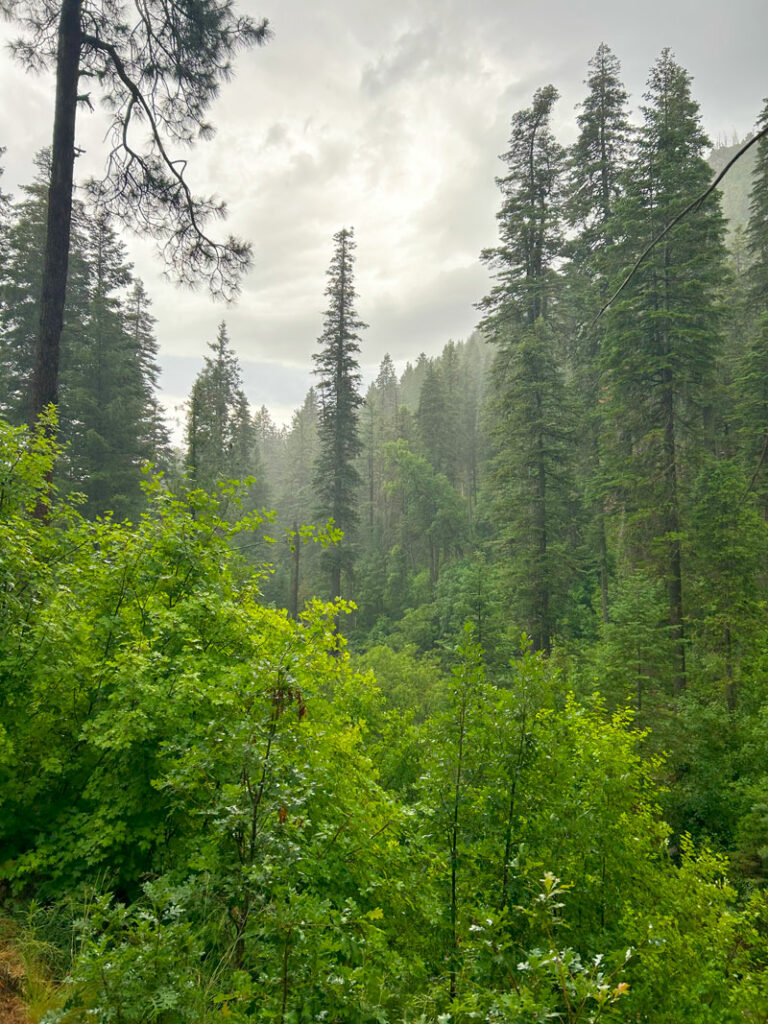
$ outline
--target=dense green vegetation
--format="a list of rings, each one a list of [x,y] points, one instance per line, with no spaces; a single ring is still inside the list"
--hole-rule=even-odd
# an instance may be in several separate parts
[[[691,79],[666,50],[652,67],[639,125],[632,121],[617,59],[602,45],[590,65],[573,147],[562,147],[551,126],[558,91],[546,85],[514,117],[500,185],[499,244],[481,254],[492,276],[475,335],[397,370],[389,355],[363,394],[352,231],[335,235],[313,387],[287,429],[248,407],[234,344],[222,323],[188,399],[184,450],[173,454],[158,410],[155,322],[108,218],[76,207],[59,407],[27,427],[47,172],[15,202],[0,202],[0,689],[0,899],[19,940],[36,949],[53,985],[46,1023],[359,1022],[745,1024],[768,1016],[768,678],[768,348],[768,139],[757,144],[747,222],[729,236],[716,193],[656,244],[603,316],[598,315],[640,253],[712,178]]]

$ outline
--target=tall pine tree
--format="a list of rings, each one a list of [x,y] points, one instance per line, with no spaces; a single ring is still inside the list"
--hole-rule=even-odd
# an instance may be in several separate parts
[[[716,193],[688,216],[654,248],[612,308],[603,344],[608,448],[612,468],[613,506],[620,515],[625,560],[654,569],[667,586],[669,626],[676,654],[673,689],[680,693],[686,681],[683,543],[686,491],[690,488],[701,446],[704,401],[713,379],[722,317],[718,292],[725,275],[724,225]],[[712,174],[703,154],[709,143],[700,123],[699,108],[691,96],[689,76],[667,48],[651,69],[636,153],[625,178],[626,196],[617,205],[613,229],[626,265],[708,184]]]
[[[562,194],[565,153],[554,137],[549,123],[558,92],[550,85],[535,93],[532,106],[513,115],[510,148],[503,158],[509,173],[498,181],[503,197],[499,220],[500,245],[483,253],[483,259],[494,272],[496,283],[480,307],[486,311],[480,328],[499,348],[492,373],[495,452],[492,501],[507,579],[507,594],[516,627],[528,631],[536,649],[548,650],[562,611],[562,601],[567,585],[565,547],[570,491],[567,448],[566,401],[562,371],[558,363],[554,332],[554,298],[558,280],[554,265],[561,248]]]
[[[355,309],[354,264],[355,241],[352,229],[342,229],[334,237],[335,250],[327,273],[328,283],[325,293],[329,301],[318,343],[322,350],[314,355],[320,405],[319,418],[319,453],[316,464],[315,479],[319,515],[333,519],[337,527],[344,531],[345,537],[341,544],[329,550],[327,556],[330,579],[331,597],[342,596],[342,571],[351,569],[352,562],[351,535],[357,521],[356,492],[361,480],[354,462],[362,450],[358,422],[358,412],[362,399],[359,389],[361,378],[357,356],[360,350],[360,333],[366,326],[359,318]]]
[[[750,263],[746,275],[746,290],[749,314],[748,339],[737,380],[742,443],[751,477],[751,484],[759,493],[764,509],[768,510],[768,136],[762,136],[757,145],[757,157],[750,199],[750,217],[746,233],[747,251]],[[768,125],[768,100],[766,100],[758,122],[758,129]]]
[[[577,231],[567,248],[570,261],[566,271],[569,310],[574,322],[571,349],[574,385],[580,427],[582,464],[578,475],[584,484],[584,502],[589,524],[586,538],[590,560],[599,573],[602,622],[608,622],[609,610],[608,581],[609,565],[604,509],[603,474],[600,456],[600,386],[599,355],[604,329],[604,321],[593,322],[595,315],[607,298],[614,241],[612,223],[615,205],[623,190],[622,177],[626,165],[631,134],[627,111],[627,95],[620,78],[620,63],[607,46],[602,43],[589,63],[588,92],[577,118],[579,135],[569,153],[566,214],[569,224]]]
[[[198,487],[210,489],[223,479],[239,479],[261,475],[261,462],[258,449],[257,434],[243,389],[239,361],[231,346],[225,323],[219,325],[216,340],[208,345],[212,355],[205,357],[205,364],[195,380],[187,405],[187,443],[186,462],[190,476]]]

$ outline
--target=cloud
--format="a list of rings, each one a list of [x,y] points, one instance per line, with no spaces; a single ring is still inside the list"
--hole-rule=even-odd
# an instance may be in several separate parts
[[[436,24],[432,23],[414,31],[405,33],[399,38],[392,49],[364,67],[361,78],[361,89],[368,97],[375,98],[390,89],[399,85],[404,81],[414,78],[419,72],[434,73],[436,69],[448,74],[448,69],[440,65],[440,32]]]
[[[196,191],[221,195],[229,202],[230,220],[219,229],[253,240],[254,262],[236,306],[214,305],[203,290],[183,293],[162,278],[151,241],[129,241],[130,254],[153,299],[168,394],[185,394],[222,317],[243,363],[250,400],[276,408],[299,402],[311,380],[312,357],[321,325],[332,235],[342,226],[356,227],[359,313],[370,325],[363,342],[362,362],[374,367],[387,350],[400,360],[437,352],[448,338],[467,336],[478,319],[473,305],[488,289],[488,277],[478,260],[480,248],[495,244],[499,196],[495,183],[514,111],[529,104],[534,90],[551,80],[562,94],[554,119],[563,142],[574,137],[574,106],[583,96],[587,61],[604,39],[623,62],[626,82],[636,102],[643,91],[648,68],[664,45],[671,45],[692,73],[709,132],[744,132],[752,125],[765,93],[763,43],[768,34],[768,7],[763,0],[734,0],[725,8],[711,0],[678,0],[672,22],[668,0],[647,0],[640,19],[635,8],[609,0],[553,0],[537,7],[492,0],[476,0],[470,16],[466,0],[336,0],[329,4],[292,0],[268,11],[276,36],[268,46],[242,55],[210,114],[219,134],[189,154],[189,177]],[[0,91],[14,101],[0,107],[0,145],[8,145],[3,185],[10,190],[31,179],[33,153],[50,140],[53,104],[49,78],[29,78],[4,55],[0,63]],[[77,163],[80,178],[104,166],[103,115],[80,116],[79,142],[88,152]]]

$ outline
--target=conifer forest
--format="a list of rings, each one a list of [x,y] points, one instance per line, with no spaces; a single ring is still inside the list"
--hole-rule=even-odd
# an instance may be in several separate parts
[[[507,144],[497,165],[495,238],[475,256],[486,287],[475,296],[474,331],[403,359],[387,354],[370,374],[361,231],[347,224],[326,238],[327,272],[316,280],[311,386],[287,422],[248,398],[241,338],[225,302],[212,309],[209,341],[174,427],[160,393],[163,323],[127,248],[130,229],[158,247],[156,261],[181,283],[235,299],[245,274],[269,272],[258,242],[194,186],[195,140],[210,134],[209,108],[233,70],[277,47],[281,32],[226,1],[0,0],[15,40],[12,56],[49,76],[51,145],[39,152],[27,184],[0,179],[0,1020],[16,1024],[760,1024],[768,1014],[768,99],[755,96],[752,133],[725,145],[708,138],[694,80],[670,47],[649,55],[643,95],[629,97],[618,54],[595,38],[577,109],[564,109],[557,79],[531,87],[525,105],[506,111]],[[78,129],[95,104],[108,111],[103,179],[79,180]],[[1,138],[3,165],[18,143]]]

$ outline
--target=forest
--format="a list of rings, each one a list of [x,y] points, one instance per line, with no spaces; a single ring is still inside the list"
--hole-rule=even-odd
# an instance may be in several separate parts
[[[220,292],[234,292],[250,248],[235,238],[217,248],[205,232],[216,211],[195,198],[159,138],[189,141],[237,48],[268,41],[269,30],[213,0],[183,8],[147,1],[139,28],[129,35],[87,0],[66,0],[59,28],[35,2],[7,4],[62,81],[68,8],[75,10],[79,71],[112,92],[116,126],[141,116],[158,133],[149,156],[134,151],[118,129],[109,178],[74,191],[65,237],[52,224],[64,164],[58,142],[37,156],[37,177],[0,204],[0,1017],[15,1024],[311,1024],[619,1024],[758,1024],[768,1013],[768,99],[746,144],[712,149],[690,76],[668,48],[652,63],[640,109],[632,111],[618,58],[602,43],[587,66],[572,144],[561,144],[554,127],[558,88],[544,84],[512,118],[498,181],[498,243],[478,254],[489,279],[472,335],[398,367],[388,354],[366,387],[354,228],[342,227],[329,242],[323,318],[318,317],[313,386],[287,426],[249,404],[226,310],[185,403],[183,437],[173,437],[159,397],[159,324],[120,234],[126,223],[158,238],[182,278],[206,272]],[[65,259],[56,328],[55,254]],[[707,192],[715,174],[744,149],[718,189]]]

